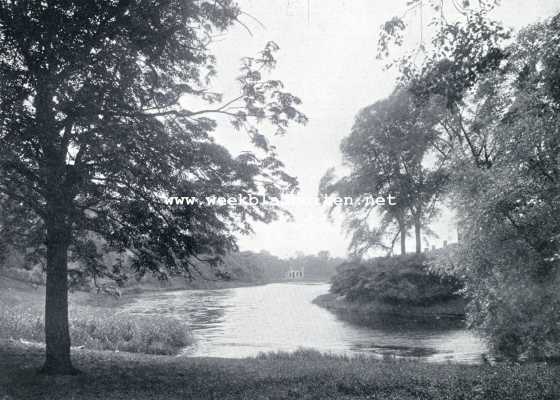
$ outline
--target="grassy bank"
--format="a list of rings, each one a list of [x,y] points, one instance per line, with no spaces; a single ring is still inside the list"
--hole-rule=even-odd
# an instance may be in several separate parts
[[[314,303],[335,312],[342,318],[362,324],[376,324],[381,322],[385,325],[392,324],[421,324],[437,327],[451,327],[463,325],[467,301],[458,294],[463,284],[455,277],[436,274],[431,266],[434,260],[425,254],[414,254],[401,256],[375,258],[361,262],[353,261],[340,265],[331,282],[330,293],[316,298]]]
[[[322,355],[311,351],[301,351],[294,354],[272,354],[246,359],[224,359],[173,357],[79,350],[74,352],[74,362],[84,373],[75,377],[48,377],[36,374],[36,369],[42,364],[43,352],[42,348],[0,341],[0,398],[7,400],[76,399],[133,399],[137,400],[216,399],[430,399],[552,400],[560,398],[560,368],[541,364],[514,366],[502,364],[490,366],[439,365],[400,361],[380,361],[369,358],[351,358]]]
[[[335,313],[343,319],[362,324],[374,324],[378,322],[401,324],[418,324],[450,326],[463,326],[464,316],[465,301],[459,298],[427,306],[422,306],[391,304],[375,301],[360,302],[360,301],[349,302],[342,297],[332,293],[328,293],[314,298],[313,303],[325,308]]]
[[[152,354],[175,354],[193,343],[188,326],[182,322],[171,318],[154,316],[149,317],[129,315],[118,312],[119,307],[132,300],[133,296],[124,296],[120,298],[81,292],[70,293],[69,320],[71,337],[73,346],[82,346],[88,349],[122,351]],[[44,342],[43,304],[44,300],[44,288],[31,285],[27,283],[3,277],[0,281],[0,338],[10,338],[36,342]]]

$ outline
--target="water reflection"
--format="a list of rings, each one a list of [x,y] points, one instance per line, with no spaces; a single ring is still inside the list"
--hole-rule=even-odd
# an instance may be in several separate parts
[[[478,362],[485,348],[481,340],[463,329],[430,329],[407,326],[400,329],[382,327],[363,327],[341,320],[329,311],[311,303],[314,298],[328,291],[328,284],[280,283],[261,286],[214,290],[179,291],[145,294],[123,311],[131,313],[169,315],[185,320],[192,328],[197,344],[185,351],[188,356],[206,356],[231,358],[253,356],[263,351],[292,351],[302,347],[339,354],[368,354],[380,357],[389,356],[424,359],[430,361]]]

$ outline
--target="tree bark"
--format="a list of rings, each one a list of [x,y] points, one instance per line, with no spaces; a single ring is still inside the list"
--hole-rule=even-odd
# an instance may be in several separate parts
[[[72,226],[70,220],[72,205],[72,197],[71,186],[67,180],[67,171],[66,158],[68,151],[68,144],[60,135],[60,129],[57,125],[54,112],[54,101],[53,78],[49,75],[49,71],[40,71],[35,102],[37,117],[37,129],[43,133],[40,138],[43,155],[41,173],[44,182],[45,204],[45,215],[47,260],[45,308],[44,320],[45,324],[46,359],[41,372],[54,375],[65,375],[74,374],[78,372],[72,365],[70,355],[70,339],[68,317],[68,251],[72,235]]]
[[[421,232],[421,223],[419,218],[418,217],[415,221],[415,232],[416,248],[415,250],[417,254],[420,254],[422,251]]]
[[[46,359],[41,371],[44,373],[54,375],[70,375],[78,372],[72,365],[70,355],[70,339],[68,317],[68,250],[70,239],[70,233],[65,220],[64,210],[55,205],[51,210],[47,223],[47,274],[46,285],[45,318]]]
[[[399,220],[398,224],[399,224],[400,235],[400,239],[401,255],[405,255],[406,253],[406,226],[403,220]]]

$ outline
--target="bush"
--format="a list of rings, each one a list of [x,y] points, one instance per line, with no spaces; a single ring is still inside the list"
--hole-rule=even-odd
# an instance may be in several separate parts
[[[560,361],[560,326],[558,314],[560,307],[560,297],[558,293],[560,286],[555,280],[546,284],[524,281],[522,282],[510,282],[506,285],[501,286],[499,291],[480,296],[471,305],[469,311],[469,318],[472,324],[476,328],[485,336],[492,351],[497,357],[513,360],[539,360]]]
[[[541,221],[555,214],[541,215],[537,207],[530,208],[539,218],[528,219],[535,232],[512,225],[494,205],[495,197],[502,194],[506,189],[493,188],[478,208],[471,210],[462,227],[462,239],[455,262],[455,273],[464,277],[466,284],[466,294],[472,299],[468,308],[468,318],[470,325],[486,338],[495,357],[513,360],[560,360],[560,260],[546,256],[554,242],[545,240],[546,229]]]
[[[38,264],[28,268],[14,268],[10,267],[4,269],[2,275],[9,278],[25,282],[28,282],[35,285],[44,285],[46,281],[46,276],[43,271],[42,266]]]
[[[457,293],[461,286],[460,282],[454,278],[447,276],[443,276],[431,271],[425,255],[418,254],[403,256],[377,258],[365,263],[348,263],[342,266],[332,281],[331,292],[345,297],[348,302],[364,302],[379,301],[389,304],[404,305],[427,306],[461,297]]]

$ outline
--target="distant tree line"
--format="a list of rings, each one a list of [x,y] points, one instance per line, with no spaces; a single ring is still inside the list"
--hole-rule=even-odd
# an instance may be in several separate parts
[[[193,270],[189,275],[181,271],[163,276],[143,273],[133,267],[133,254],[125,254],[107,250],[98,239],[91,239],[89,254],[69,262],[69,289],[118,294],[121,287],[125,289],[144,284],[164,288],[171,284],[175,287],[218,287],[225,281],[234,284],[257,284],[286,281],[288,270],[297,270],[304,271],[304,276],[300,280],[322,281],[327,282],[334,276],[337,267],[345,262],[344,258],[330,256],[329,251],[322,251],[315,255],[308,255],[301,253],[289,258],[280,258],[266,251],[256,252],[250,251],[230,252],[223,256],[222,262],[215,266],[203,261],[192,259]],[[26,254],[24,249],[12,247],[1,241],[4,245],[0,251],[0,275],[44,286],[46,279],[45,267],[41,258],[35,256],[35,249],[29,247]],[[92,275],[88,264],[93,262],[108,265],[120,263],[124,278],[116,284],[114,280],[102,275]]]
[[[280,258],[264,251],[258,253],[247,251],[244,252],[232,253],[225,257],[224,262],[225,269],[234,273],[239,268],[255,271],[262,281],[269,282],[282,281],[286,279],[288,271],[292,269],[304,271],[304,275],[303,280],[329,281],[331,277],[335,274],[337,267],[345,261],[345,259],[336,257],[331,257],[328,251],[322,251],[315,255],[308,255],[301,253],[289,258]]]

